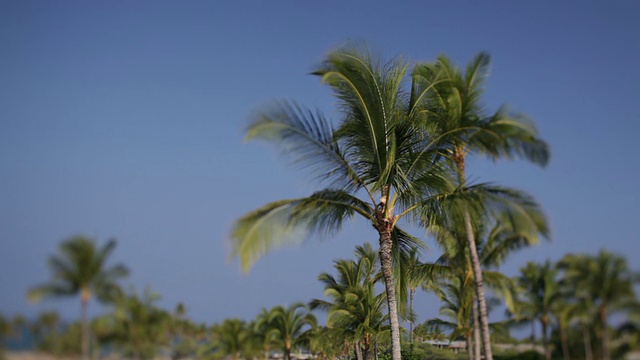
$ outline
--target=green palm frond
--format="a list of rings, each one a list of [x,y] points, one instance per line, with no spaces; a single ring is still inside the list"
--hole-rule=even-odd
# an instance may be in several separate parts
[[[338,143],[334,137],[334,130],[329,122],[322,114],[306,109],[294,102],[281,101],[265,107],[255,115],[246,130],[245,140],[262,139],[279,146],[284,156],[291,157],[294,164],[312,172],[328,187],[338,187],[352,192],[365,186],[362,180],[346,159]]]
[[[244,216],[237,221],[232,231],[233,243],[232,255],[239,257],[243,270],[247,271],[252,264],[260,257],[273,249],[289,243],[302,241],[311,234],[319,232],[330,234],[340,229],[344,221],[357,213],[371,220],[373,212],[367,204],[344,191],[336,190],[324,190],[305,198],[301,198],[272,202]]]

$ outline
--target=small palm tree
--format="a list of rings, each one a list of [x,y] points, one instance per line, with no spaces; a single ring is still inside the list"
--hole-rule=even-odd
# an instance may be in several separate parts
[[[101,248],[97,248],[95,241],[83,236],[74,236],[61,243],[59,247],[59,254],[49,258],[49,263],[52,273],[52,281],[32,288],[28,293],[29,301],[37,301],[44,297],[76,296],[80,294],[82,314],[81,348],[83,357],[88,360],[89,352],[89,330],[87,316],[87,309],[89,301],[95,296],[101,302],[112,302],[121,294],[121,290],[117,283],[118,280],[128,275],[129,271],[124,265],[120,264],[107,268],[106,263],[108,258],[115,248],[116,244],[115,240],[110,240]]]
[[[617,311],[626,310],[635,303],[635,293],[634,286],[640,278],[638,274],[630,270],[625,258],[601,249],[596,256],[581,254],[565,256],[559,263],[559,267],[564,270],[564,279],[567,284],[571,284],[573,290],[577,297],[587,303],[592,304],[599,327],[602,346],[601,359],[609,360],[611,356],[609,331],[608,324],[610,314]]]
[[[222,324],[214,327],[214,348],[221,356],[230,356],[234,360],[238,360],[242,355],[246,354],[251,346],[252,334],[249,324],[239,319],[225,319]]]
[[[316,326],[317,322],[315,316],[306,310],[306,306],[301,303],[296,303],[288,307],[278,306],[274,307],[270,313],[270,322],[273,326],[274,338],[274,342],[283,352],[284,356],[284,360],[290,360],[292,349],[308,343],[308,336],[312,328]]]
[[[548,331],[550,328],[555,304],[562,299],[562,294],[560,290],[558,278],[558,271],[554,265],[548,260],[543,264],[538,264],[534,262],[528,262],[525,267],[520,268],[521,274],[518,280],[520,287],[524,289],[524,294],[529,304],[528,308],[531,312],[530,317],[539,321],[542,328],[542,336],[545,355],[547,360],[551,360],[551,354]]]
[[[331,301],[320,300],[316,299],[311,302],[311,309],[318,308],[328,311],[327,326],[339,333],[343,339],[350,339],[355,349],[358,360],[368,360],[371,348],[380,334],[389,329],[384,325],[387,320],[383,313],[383,308],[385,301],[384,294],[376,294],[374,280],[378,272],[376,265],[378,259],[370,244],[366,243],[365,245],[356,247],[356,260],[346,260],[342,259],[334,261],[334,267],[338,273],[337,278],[327,273],[321,273],[318,278],[325,286],[324,294],[329,297]]]

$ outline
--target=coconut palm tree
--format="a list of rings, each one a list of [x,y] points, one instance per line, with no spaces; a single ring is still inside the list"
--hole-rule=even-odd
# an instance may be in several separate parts
[[[450,181],[450,169],[445,169],[439,160],[451,142],[440,141],[457,130],[441,131],[435,139],[430,132],[430,92],[436,84],[413,83],[409,90],[402,87],[409,66],[402,58],[396,58],[386,62],[375,59],[370,52],[351,46],[330,53],[314,74],[331,87],[339,102],[341,117],[336,130],[322,114],[308,110],[294,103],[280,102],[257,113],[247,130],[247,139],[264,139],[279,145],[297,164],[316,173],[325,188],[309,196],[272,202],[242,217],[234,224],[232,232],[232,254],[239,257],[242,266],[246,271],[252,263],[271,249],[293,240],[299,240],[300,230],[329,235],[339,230],[346,220],[358,215],[368,221],[377,232],[381,267],[386,294],[390,325],[393,360],[400,360],[400,334],[393,259],[398,259],[398,253],[422,245],[397,226],[400,220],[419,221],[423,226],[433,219],[462,206],[471,214],[478,208],[491,206],[485,200],[501,194],[512,200],[521,199],[520,193],[490,186],[456,187]]]
[[[263,307],[261,311],[254,322],[252,331],[256,340],[262,349],[263,359],[266,360],[269,358],[271,350],[275,342],[275,336],[278,335],[274,333],[273,326],[270,320],[271,316],[270,311]]]
[[[219,354],[223,356],[230,355],[233,360],[238,360],[242,355],[247,353],[250,350],[252,338],[252,332],[249,324],[239,319],[225,319],[222,324],[214,327],[214,339],[215,337],[214,347]]]
[[[307,344],[310,330],[316,326],[317,321],[314,315],[309,312],[304,304],[300,303],[295,303],[288,307],[278,306],[274,307],[270,312],[270,316],[269,321],[272,325],[274,336],[274,343],[283,350],[284,360],[290,360],[291,356],[291,350],[299,346]]]
[[[573,254],[565,256],[559,263],[559,267],[564,270],[565,283],[573,285],[576,296],[593,305],[599,327],[602,349],[601,359],[609,360],[611,356],[608,322],[611,313],[627,309],[635,303],[635,296],[634,285],[639,281],[639,275],[629,269],[625,258],[601,249],[597,256],[592,256],[581,254]]]
[[[169,332],[171,324],[171,314],[155,305],[161,296],[146,288],[141,296],[132,288],[130,294],[121,297],[117,300],[114,312],[110,317],[110,324],[104,325],[110,327],[108,339],[127,353],[137,360],[153,358],[161,347],[170,343]]]
[[[352,340],[358,360],[368,360],[371,348],[379,335],[389,329],[384,325],[388,318],[383,313],[383,308],[385,301],[384,294],[376,294],[374,281],[378,272],[376,264],[378,260],[377,254],[368,242],[365,245],[356,247],[356,260],[346,260],[342,259],[334,261],[334,267],[338,273],[337,278],[328,273],[321,273],[318,278],[325,286],[324,294],[329,297],[331,301],[315,299],[310,304],[312,309],[319,308],[328,312],[327,321],[327,327],[334,329],[341,334],[342,338]]]
[[[549,344],[549,337],[548,330],[551,324],[554,307],[556,302],[562,300],[562,293],[560,290],[558,278],[558,269],[548,260],[543,264],[538,264],[534,262],[528,262],[525,266],[520,269],[521,273],[518,279],[519,285],[525,291],[524,295],[530,305],[531,317],[539,321],[541,325],[543,344],[546,359],[551,360],[551,352]]]
[[[496,271],[510,254],[529,245],[536,244],[540,233],[545,234],[547,227],[539,208],[535,207],[523,207],[521,212],[515,213],[504,213],[492,217],[482,216],[476,227],[474,236],[477,242],[478,256],[482,269],[483,277],[488,286],[505,300],[508,309],[513,311],[516,286],[508,277]],[[425,278],[434,277],[444,279],[459,277],[464,279],[463,285],[473,285],[473,273],[464,226],[458,223],[440,224],[434,222],[428,227],[428,231],[432,234],[444,252],[435,262],[422,264],[417,267],[419,274]],[[474,294],[470,310],[473,328],[475,350],[474,357],[479,359],[481,350],[480,331],[476,298]],[[538,219],[532,224],[529,219]]]
[[[504,106],[494,113],[487,113],[481,103],[483,84],[489,73],[490,55],[481,53],[470,61],[463,73],[444,55],[439,56],[434,64],[419,64],[414,68],[413,77],[418,89],[417,94],[423,94],[419,89],[429,88],[433,90],[426,93],[435,105],[431,110],[431,122],[437,124],[437,131],[446,136],[451,145],[448,149],[447,158],[456,175],[459,187],[467,187],[466,160],[468,155],[474,153],[485,155],[492,159],[522,157],[540,165],[546,165],[549,155],[547,145],[538,138],[536,130],[532,123],[520,115],[511,115]],[[492,360],[492,355],[481,268],[477,253],[472,215],[464,206],[460,217],[463,221],[474,274],[486,358]]]
[[[106,262],[116,246],[115,240],[110,240],[103,247],[98,248],[94,240],[83,236],[74,236],[59,244],[59,254],[49,257],[49,263],[52,273],[52,281],[36,286],[28,292],[29,301],[37,301],[44,297],[74,296],[81,295],[81,322],[82,326],[81,345],[83,358],[88,359],[89,353],[89,330],[87,318],[87,309],[89,301],[95,296],[102,303],[114,301],[122,292],[116,281],[128,275],[128,270],[122,263],[107,268]]]

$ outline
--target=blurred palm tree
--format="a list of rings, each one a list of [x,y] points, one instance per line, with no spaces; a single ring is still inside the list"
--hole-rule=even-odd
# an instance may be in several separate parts
[[[250,327],[245,321],[235,318],[233,319],[225,319],[220,325],[216,325],[213,327],[214,339],[214,351],[222,356],[231,356],[232,360],[237,360],[241,357],[245,357],[248,358],[252,345],[252,332]]]
[[[29,290],[28,295],[29,301],[38,301],[44,297],[76,296],[80,294],[82,311],[81,322],[81,343],[82,355],[84,359],[89,359],[89,324],[87,318],[87,310],[88,304],[92,297],[96,297],[100,302],[112,302],[121,294],[121,290],[117,283],[118,280],[128,275],[129,271],[124,265],[120,264],[107,268],[106,263],[116,245],[115,240],[110,240],[101,248],[97,248],[95,241],[83,236],[74,236],[61,243],[59,247],[59,254],[49,257],[49,263],[52,273],[52,278],[50,282],[39,285]]]
[[[528,262],[525,266],[520,269],[521,274],[518,278],[519,285],[524,291],[524,296],[528,305],[520,308],[526,312],[523,316],[539,321],[541,325],[544,353],[547,360],[551,360],[551,354],[548,331],[552,323],[555,306],[556,302],[561,301],[563,294],[560,290],[557,268],[548,260],[543,264],[538,264],[534,262]]]
[[[291,350],[300,346],[307,345],[312,332],[311,330],[317,325],[317,321],[314,315],[309,312],[304,304],[300,303],[295,303],[288,307],[276,306],[271,310],[269,320],[272,325],[274,336],[274,342],[283,352],[284,360],[291,360]]]
[[[596,256],[581,254],[571,254],[564,257],[559,263],[559,267],[564,270],[565,283],[571,285],[571,289],[575,296],[583,302],[592,305],[598,324],[597,333],[600,337],[602,350],[601,358],[607,360],[611,359],[611,352],[609,328],[609,318],[612,313],[627,310],[635,305],[636,299],[634,287],[640,279],[640,275],[630,270],[625,258],[601,249]]]
[[[137,360],[142,359],[150,359],[154,357],[162,346],[169,345],[169,331],[171,323],[171,315],[165,310],[158,308],[155,304],[161,297],[147,288],[140,297],[133,288],[130,294],[119,298],[116,303],[116,307],[110,319],[107,341],[113,343],[127,354]]]

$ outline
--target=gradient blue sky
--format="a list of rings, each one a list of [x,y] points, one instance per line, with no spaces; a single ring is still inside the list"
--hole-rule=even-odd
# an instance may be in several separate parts
[[[468,167],[476,181],[494,181],[529,191],[544,205],[552,223],[553,240],[515,255],[502,269],[513,276],[527,260],[557,259],[569,251],[597,252],[601,247],[626,255],[633,268],[638,269],[639,233],[635,225],[640,214],[640,167],[638,103],[640,98],[640,1],[488,1],[484,2],[424,1],[356,1],[175,2],[153,1],[60,2],[0,1],[0,313],[33,315],[45,309],[58,309],[68,319],[79,318],[79,300],[60,300],[31,305],[24,300],[27,288],[50,277],[45,261],[63,238],[80,232],[101,241],[114,237],[119,243],[111,261],[129,264],[133,274],[125,283],[141,289],[148,286],[162,295],[161,305],[169,309],[182,300],[192,318],[210,323],[228,317],[252,318],[262,308],[320,297],[323,289],[316,278],[320,272],[332,270],[332,259],[351,256],[354,245],[377,239],[371,226],[355,221],[340,236],[325,242],[313,241],[274,252],[256,264],[249,275],[242,275],[236,262],[229,261],[228,233],[233,219],[269,201],[307,194],[315,189],[303,174],[291,168],[263,143],[242,143],[243,129],[251,112],[271,99],[290,98],[333,114],[334,100],[316,78],[306,75],[327,51],[350,39],[364,40],[387,57],[401,53],[415,61],[430,61],[443,52],[462,65],[482,49],[493,54],[492,73],[486,88],[485,104],[494,109],[504,102],[532,117],[552,149],[552,161],[545,170],[523,163],[488,163],[476,160]],[[418,321],[435,316],[439,305],[430,295],[418,296]],[[434,260],[439,252],[428,239],[432,249],[427,260]]]

